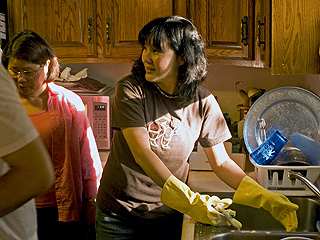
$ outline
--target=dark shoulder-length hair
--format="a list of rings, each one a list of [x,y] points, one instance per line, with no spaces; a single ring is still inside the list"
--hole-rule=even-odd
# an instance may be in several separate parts
[[[207,57],[205,49],[205,45],[195,26],[187,19],[177,16],[170,16],[154,19],[148,23],[140,30],[138,38],[140,44],[143,48],[146,44],[150,45],[156,49],[161,50],[165,41],[172,47],[178,56],[183,56],[185,63],[179,67],[178,86],[180,98],[185,102],[190,101],[196,93],[198,85],[206,78],[207,72]],[[140,55],[139,59],[135,61],[132,70],[132,74],[140,80],[144,80],[145,72],[144,66],[142,60],[142,55]]]
[[[51,47],[48,42],[35,32],[29,30],[25,30],[15,35],[6,45],[3,51],[2,59],[2,63],[7,70],[8,66],[10,57],[11,58],[19,59],[40,65],[44,65],[49,58],[50,61],[47,77],[45,82],[51,82],[55,80],[58,76],[60,71],[60,67],[58,59],[56,55]]]

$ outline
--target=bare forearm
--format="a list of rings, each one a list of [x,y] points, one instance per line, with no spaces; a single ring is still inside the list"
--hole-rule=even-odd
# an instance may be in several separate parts
[[[145,152],[145,153],[135,157],[136,161],[145,172],[158,186],[163,187],[163,186],[166,181],[172,174],[163,162],[159,159],[157,155],[150,150],[151,151]]]
[[[150,148],[148,133],[145,128],[140,127],[138,128],[127,128],[122,131],[132,153],[136,163],[141,167],[144,171],[158,186],[162,187],[166,181],[172,174],[163,162],[159,158]]]
[[[218,167],[216,166],[212,166],[213,169],[219,178],[231,187],[235,189],[237,189],[241,181],[246,175],[245,173],[236,163],[232,162],[231,163],[227,161]]]
[[[231,187],[235,189],[237,189],[241,181],[246,174],[244,172],[229,156],[226,151],[223,143],[208,148],[204,148],[204,151],[213,170],[222,181],[223,181]]]

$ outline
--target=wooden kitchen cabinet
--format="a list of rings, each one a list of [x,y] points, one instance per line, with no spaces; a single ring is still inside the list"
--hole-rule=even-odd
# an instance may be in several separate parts
[[[44,1],[30,0],[26,1],[20,0],[8,0],[9,32],[9,37],[24,29],[28,29],[33,30],[45,38],[51,45],[62,62],[66,63],[71,62],[105,62],[130,61],[137,58],[141,52],[141,48],[138,44],[137,40],[140,29],[148,22],[152,19],[157,17],[178,14],[176,15],[186,16],[186,0],[117,0],[52,0]]]
[[[140,47],[137,40],[138,34],[142,27],[152,19],[163,16],[178,15],[186,17],[186,0],[138,0],[134,1],[130,0],[112,0],[106,1],[102,0],[98,0],[98,47],[98,55],[104,58],[110,58],[114,61],[119,61],[136,59],[141,54],[141,45]]]
[[[253,66],[262,67],[268,67],[273,75],[289,75],[319,74],[319,62],[318,49],[320,45],[320,9],[317,2],[310,0],[255,0],[255,43],[255,54],[256,60]]]
[[[320,45],[320,10],[317,1],[310,0],[169,0],[61,0],[39,1],[35,0],[7,0],[8,10],[8,29],[10,38],[20,30],[29,29],[36,31],[47,40],[53,47],[61,61],[65,63],[72,62],[129,62],[138,57],[141,50],[137,40],[139,30],[153,18],[169,15],[180,15],[189,19],[193,22],[204,39],[210,63],[220,63],[232,65],[269,68],[272,74],[319,74],[319,62],[318,49]]]
[[[96,8],[94,0],[52,0],[44,1],[30,0],[26,1],[22,0],[7,0],[8,10],[8,21],[9,37],[11,38],[18,32],[25,29],[32,30],[38,33],[48,41],[54,49],[59,58],[63,59],[96,57]]]
[[[134,0],[78,0],[59,1],[51,0],[45,2],[33,0],[26,1],[20,0],[8,0],[10,38],[21,29],[30,29],[35,31],[45,38],[53,47],[62,62],[116,62],[131,61],[139,56],[141,49],[137,41],[139,30],[152,19],[160,16],[179,15],[191,19],[194,23],[203,37],[207,45],[207,49],[210,59],[252,60],[252,15],[252,0]],[[248,18],[241,31],[241,20]]]
[[[268,68],[271,74],[294,74],[298,75],[311,74],[319,74],[320,65],[318,51],[320,44],[320,9],[317,1],[309,0],[224,0],[189,0],[190,5],[189,16],[194,22],[206,43],[210,63],[220,63],[233,65]],[[244,29],[241,22],[246,15],[248,17],[247,34],[243,35]],[[243,40],[244,36],[247,36],[247,45]]]
[[[272,12],[271,43],[271,74],[319,74],[319,62],[318,49],[320,45],[320,9],[318,1],[310,0],[272,0]]]
[[[253,0],[190,0],[189,4],[190,13],[189,18],[192,20],[205,41],[209,59],[213,61],[217,60],[222,63],[228,61],[232,63],[232,60],[253,60],[253,21],[254,17],[253,12]]]
[[[254,23],[254,56],[255,54],[253,65],[256,67],[271,68],[271,32],[270,34],[271,26],[271,4],[270,0],[255,0],[254,7],[255,14]]]

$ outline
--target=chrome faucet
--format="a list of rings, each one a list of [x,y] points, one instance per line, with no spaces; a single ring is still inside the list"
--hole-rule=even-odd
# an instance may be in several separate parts
[[[291,171],[289,171],[288,174],[288,179],[290,180],[297,179],[303,182],[320,200],[320,190],[308,179],[299,172]]]

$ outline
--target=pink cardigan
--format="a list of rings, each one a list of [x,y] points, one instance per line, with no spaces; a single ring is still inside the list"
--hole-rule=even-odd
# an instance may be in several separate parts
[[[97,191],[99,186],[102,172],[102,167],[94,136],[87,117],[84,105],[78,95],[64,88],[53,83],[48,84],[49,89],[48,110],[51,119],[55,122],[53,132],[52,147],[52,160],[54,165],[56,178],[55,183],[55,188],[58,211],[59,221],[67,222],[79,220],[80,215],[84,198],[96,198]]]

